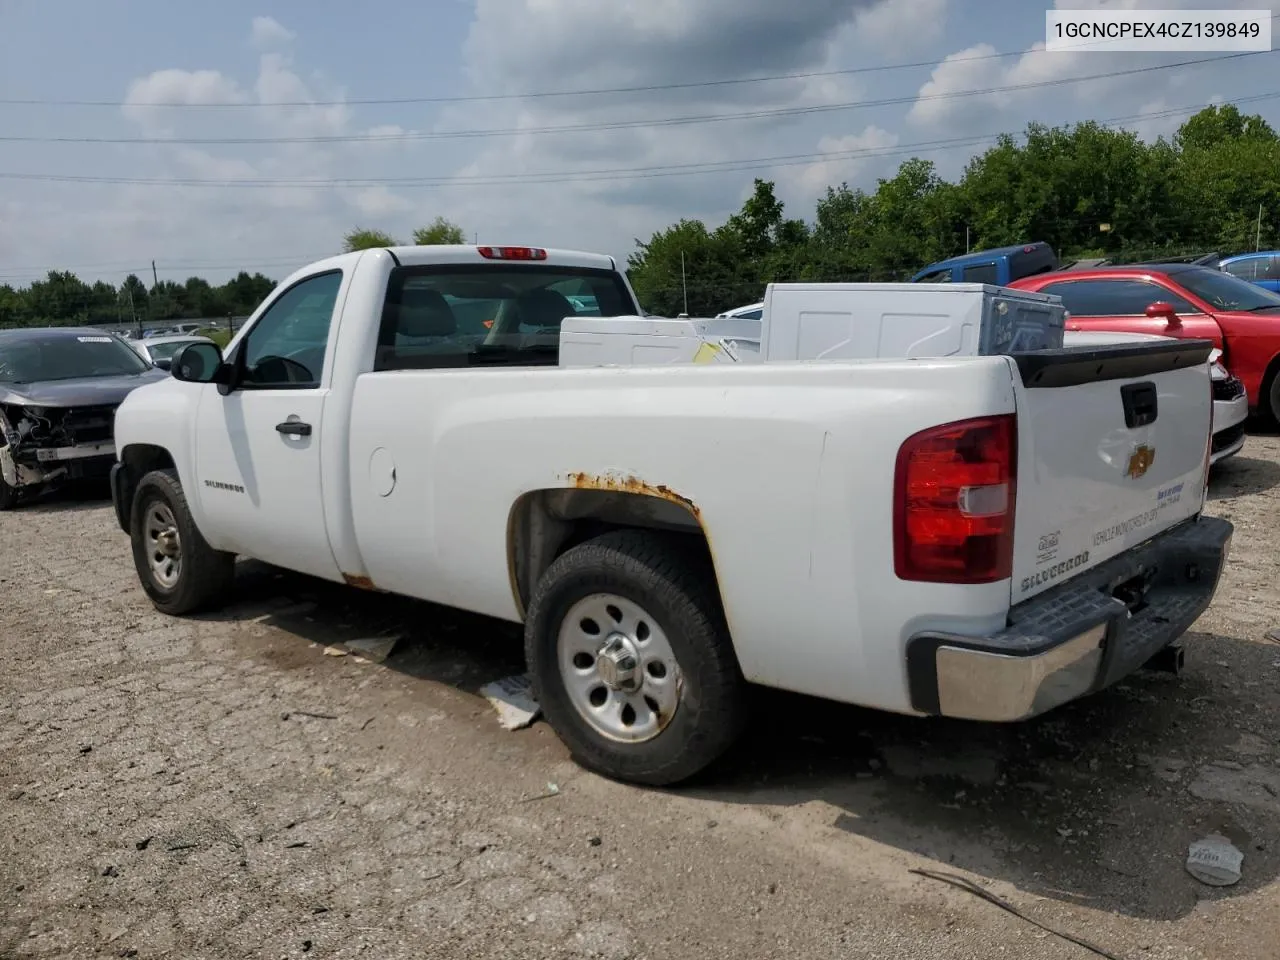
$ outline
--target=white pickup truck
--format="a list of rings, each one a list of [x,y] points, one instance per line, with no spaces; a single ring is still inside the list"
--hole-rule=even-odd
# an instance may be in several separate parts
[[[669,785],[697,773],[724,752],[744,724],[749,682],[906,714],[1016,722],[1105,687],[1151,662],[1180,663],[1178,640],[1211,601],[1229,548],[1232,525],[1203,515],[1211,410],[1209,343],[1183,340],[946,359],[559,367],[559,326],[580,305],[605,318],[638,313],[632,291],[611,257],[522,247],[381,248],[323,260],[288,277],[257,310],[223,354],[212,344],[191,345],[174,361],[171,379],[132,392],[117,413],[113,500],[144,589],[159,610],[180,615],[225,598],[237,554],[353,586],[417,597],[524,624],[527,659],[544,714],[581,764],[622,780]]]

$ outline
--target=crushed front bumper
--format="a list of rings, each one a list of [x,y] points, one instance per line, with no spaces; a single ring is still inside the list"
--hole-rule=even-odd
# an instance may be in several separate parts
[[[1131,674],[1185,633],[1212,601],[1229,551],[1234,526],[1223,519],[1203,517],[1180,525],[1047,592],[1012,608],[1006,629],[990,636],[977,637],[928,632],[912,636],[906,649],[912,708],[925,714],[992,722],[1010,722],[1031,718],[1077,698],[1104,689]]]
[[[68,446],[52,447],[29,445],[17,447],[16,454],[13,445],[0,449],[0,474],[8,485],[15,488],[40,486],[61,479],[75,480],[105,477],[115,459],[115,446],[111,441]]]

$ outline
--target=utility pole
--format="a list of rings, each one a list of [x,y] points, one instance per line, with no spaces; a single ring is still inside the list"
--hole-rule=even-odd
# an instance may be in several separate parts
[[[687,285],[685,263],[685,255],[683,251],[681,252],[682,279],[683,314],[688,317],[687,289]]]
[[[131,287],[126,283],[125,285],[129,301],[131,316],[131,320],[137,329],[137,333],[140,339],[142,333],[141,324],[137,316]]]
[[[158,287],[158,277],[155,259],[151,263],[153,271],[153,289]]]
[[[1255,252],[1260,250],[1260,244],[1261,224],[1263,208],[1263,204],[1260,203],[1258,212],[1256,233],[1255,246]]]
[[[966,223],[966,254],[970,253],[970,227]]]

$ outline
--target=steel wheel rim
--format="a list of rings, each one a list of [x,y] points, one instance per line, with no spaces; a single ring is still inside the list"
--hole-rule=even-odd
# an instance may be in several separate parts
[[[648,742],[662,733],[678,711],[683,687],[683,675],[667,636],[657,621],[640,605],[615,594],[598,593],[575,602],[561,622],[557,638],[557,657],[560,674],[567,696],[583,720],[598,734],[613,741],[632,743]]]
[[[175,516],[168,504],[157,501],[148,506],[144,527],[144,537],[151,576],[156,584],[165,589],[172,589],[180,579],[182,571],[181,541]]]

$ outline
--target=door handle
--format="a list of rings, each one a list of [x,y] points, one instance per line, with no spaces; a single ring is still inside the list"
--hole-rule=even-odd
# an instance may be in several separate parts
[[[311,435],[312,431],[312,426],[308,423],[303,422],[296,420],[287,420],[276,425],[275,430],[284,435],[305,437]]]
[[[1158,394],[1154,383],[1149,382],[1121,386],[1121,396],[1126,426],[1130,429],[1135,429],[1155,422],[1158,415]]]

